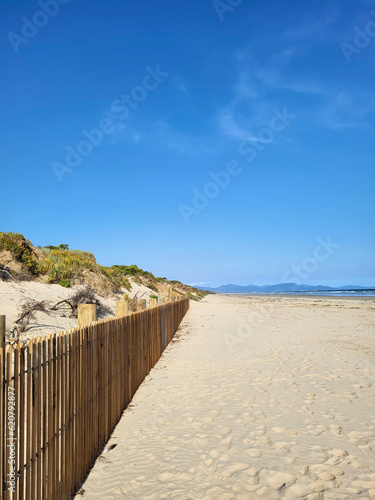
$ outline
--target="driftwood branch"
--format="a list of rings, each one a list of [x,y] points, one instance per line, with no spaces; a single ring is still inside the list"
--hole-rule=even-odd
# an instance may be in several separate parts
[[[101,313],[105,313],[114,315],[113,311],[107,306],[103,304],[95,297],[95,291],[89,286],[79,290],[69,298],[60,301],[53,305],[45,301],[36,301],[32,299],[26,300],[21,306],[19,318],[15,321],[15,325],[11,332],[13,336],[19,338],[21,333],[25,332],[30,322],[34,319],[37,312],[43,312],[48,314],[59,309],[64,303],[71,307],[73,317],[78,315],[78,306],[80,303],[89,304],[95,304]]]

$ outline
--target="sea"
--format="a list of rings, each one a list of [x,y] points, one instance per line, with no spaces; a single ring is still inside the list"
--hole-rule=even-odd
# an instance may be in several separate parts
[[[328,290],[318,291],[294,291],[276,292],[272,292],[262,293],[260,292],[246,293],[246,295],[286,295],[317,296],[324,296],[347,297],[375,297],[375,289],[366,289],[362,290],[358,289],[356,290]]]

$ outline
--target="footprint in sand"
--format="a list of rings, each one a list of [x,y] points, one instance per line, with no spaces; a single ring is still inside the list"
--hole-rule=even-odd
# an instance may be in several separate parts
[[[246,455],[247,455],[251,458],[258,458],[262,457],[262,453],[260,449],[255,448],[252,448],[245,450]]]
[[[323,492],[325,489],[331,487],[323,480],[319,479],[310,484],[309,487],[312,491],[317,492]],[[324,498],[323,496],[319,498]]]
[[[158,475],[157,478],[160,482],[165,482],[173,478],[173,474],[169,472],[165,471],[167,472],[163,472]]]
[[[304,407],[300,407],[302,408],[297,410],[298,413],[302,413],[312,415],[315,413],[307,407],[306,406],[302,406]]]
[[[297,436],[298,434],[298,432],[292,429],[283,428],[281,427],[272,427],[271,430],[276,433],[279,434],[286,434],[290,436]]]
[[[246,475],[249,475],[253,477],[256,476],[259,470],[254,467],[252,467],[245,463],[237,462],[238,463],[233,463],[224,469],[222,470],[221,475],[224,479],[227,479],[235,474],[239,472],[246,471]]]
[[[215,449],[216,450],[211,450],[209,453],[209,457],[215,460],[219,458],[221,454],[220,451]]]
[[[307,425],[306,426],[306,430],[309,434],[314,436],[317,437],[327,430],[327,427],[323,425],[318,425],[313,421],[309,420],[305,422],[309,424]]]
[[[326,413],[322,413],[322,416],[328,420],[331,420],[335,418],[335,416],[331,414]]]
[[[224,439],[221,441],[221,445],[223,445],[223,448],[227,451],[231,450],[233,439],[231,436],[228,436],[228,437]]]
[[[340,412],[338,412],[334,409],[330,409],[330,414],[335,415],[335,419],[340,422],[347,422],[348,418],[344,413]]]
[[[327,450],[327,452],[328,454],[341,459],[346,457],[348,456],[348,452],[346,450],[333,448],[334,449]]]
[[[208,444],[210,443],[210,439],[208,435],[204,434],[196,434],[193,439],[193,443],[199,447],[204,447]]]
[[[228,426],[217,426],[216,429],[219,435],[224,437],[232,433],[232,429]]]
[[[216,472],[217,468],[217,466],[216,461],[209,456],[205,454],[200,456],[200,466],[201,472],[202,472],[207,475]]]
[[[274,399],[270,399],[269,403],[268,403],[270,408],[273,409],[277,407],[278,406],[280,402],[278,400]]]
[[[197,421],[193,421],[192,423],[191,421],[191,427],[195,429],[199,429],[202,428],[204,424],[201,422]]]
[[[266,420],[267,419],[267,415],[262,411],[260,410],[256,410],[254,414],[256,419],[262,421],[262,420]]]
[[[307,393],[307,399],[303,402],[307,405],[311,405],[315,403],[316,398],[316,394],[312,393]]]
[[[270,470],[264,469],[259,472],[259,477],[261,478],[262,482],[266,482],[269,486],[275,490],[280,490],[289,485],[293,484],[297,479],[297,477],[291,474],[281,472],[274,470]]]
[[[297,444],[297,442],[295,441],[288,442],[280,441],[276,441],[275,440],[274,445],[276,448],[281,450],[286,453],[290,453],[290,449],[289,447]]]
[[[336,425],[330,425],[329,428],[331,433],[337,436],[341,434],[342,432],[342,428],[340,426]]]

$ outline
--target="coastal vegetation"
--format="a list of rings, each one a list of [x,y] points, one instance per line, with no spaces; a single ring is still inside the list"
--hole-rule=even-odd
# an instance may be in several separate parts
[[[86,251],[70,249],[68,244],[41,246],[35,246],[20,233],[6,232],[0,232],[0,278],[4,280],[11,279],[16,281],[33,280],[51,284],[58,284],[67,288],[77,284],[92,286],[97,292],[107,294],[121,293],[123,289],[131,291],[131,282],[145,286],[158,294],[160,286],[171,286],[191,295],[192,300],[200,300],[206,293],[175,280],[171,281],[163,277],[155,277],[151,272],[143,270],[136,265],[114,265],[109,267],[98,264],[93,253]]]

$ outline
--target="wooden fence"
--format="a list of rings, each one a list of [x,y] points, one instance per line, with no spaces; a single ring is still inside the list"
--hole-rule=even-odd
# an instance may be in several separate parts
[[[70,499],[82,483],[138,387],[158,360],[172,338],[189,307],[189,299],[183,299],[114,319],[103,320],[66,332],[28,341],[26,345],[22,343],[0,349],[0,409],[0,447],[1,451],[0,476],[2,487],[1,499],[38,500]]]

